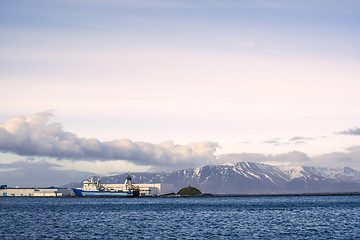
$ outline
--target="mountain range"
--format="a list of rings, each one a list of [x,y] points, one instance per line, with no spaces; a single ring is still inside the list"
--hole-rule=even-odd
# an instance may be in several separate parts
[[[290,193],[313,193],[336,192],[360,192],[360,172],[348,167],[333,168],[304,166],[293,168],[281,168],[269,165],[251,162],[240,162],[218,165],[206,165],[201,167],[168,172],[155,173],[145,172],[135,172],[131,174],[134,183],[163,183],[174,184],[174,193],[186,186],[190,186],[198,188],[202,193],[223,194],[267,194]],[[100,177],[101,183],[124,183],[127,173],[118,175],[106,177]],[[81,183],[70,183],[63,187],[80,187]]]

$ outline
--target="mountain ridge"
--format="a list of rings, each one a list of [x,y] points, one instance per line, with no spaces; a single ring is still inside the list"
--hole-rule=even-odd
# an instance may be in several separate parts
[[[206,165],[196,168],[183,169],[175,171],[155,173],[147,172],[137,172],[131,173],[134,183],[166,183],[174,185],[174,193],[182,188],[189,185],[197,188],[203,193],[222,194],[267,194],[290,193],[341,192],[347,192],[360,191],[360,172],[348,167],[331,168],[323,167],[304,166],[293,168],[281,168],[266,164],[250,162],[239,162],[216,165]],[[124,183],[127,173],[105,177],[100,177],[101,183]],[[73,183],[65,185],[65,187],[75,187]]]

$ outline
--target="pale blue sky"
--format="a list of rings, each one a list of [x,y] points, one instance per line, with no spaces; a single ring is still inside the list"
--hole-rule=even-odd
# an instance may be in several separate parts
[[[80,138],[94,138],[104,141],[126,138],[136,142],[140,141],[157,144],[170,140],[184,146],[194,142],[217,142],[221,148],[217,148],[215,156],[231,153],[283,154],[292,151],[301,151],[314,158],[334,152],[352,154],[352,167],[360,168],[360,160],[348,148],[360,145],[358,135],[335,134],[346,129],[359,127],[360,78],[360,3],[356,1],[316,0],[310,1],[160,1],[71,0],[37,1],[0,0],[0,125],[12,118],[51,110],[54,115],[49,122],[60,122],[65,131],[74,133]],[[78,171],[92,171],[107,174],[112,171],[146,170],[155,166],[153,162],[141,166],[135,161],[91,162],[53,159],[40,154],[44,161]],[[0,155],[0,162],[8,164],[18,159],[22,161],[28,156],[19,157],[16,151]],[[303,142],[289,141],[295,137],[303,137]],[[343,162],[338,163],[329,161],[329,165],[344,166]],[[195,165],[201,165],[199,158]]]

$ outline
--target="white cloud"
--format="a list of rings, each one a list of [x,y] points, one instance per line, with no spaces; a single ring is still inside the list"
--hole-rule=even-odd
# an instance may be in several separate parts
[[[102,142],[94,138],[79,138],[73,133],[64,131],[62,127],[59,123],[48,123],[49,119],[52,114],[48,112],[43,112],[27,117],[24,116],[12,118],[0,125],[0,150],[26,156],[37,156],[52,157],[60,159],[85,160],[92,161],[100,160],[104,161],[109,160],[125,160],[139,165],[166,166],[179,166],[186,167],[195,166],[199,164],[210,163],[215,159],[214,153],[218,147],[218,143],[206,141],[194,143],[187,145],[176,145],[172,141],[168,141],[158,144],[154,144],[146,142],[134,142],[128,139],[117,139],[110,141]]]

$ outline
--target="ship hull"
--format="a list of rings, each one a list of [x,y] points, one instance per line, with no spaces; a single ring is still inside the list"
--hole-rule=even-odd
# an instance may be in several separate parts
[[[133,191],[86,191],[79,189],[73,189],[74,192],[76,196],[83,197],[130,197],[134,196],[134,195]]]

